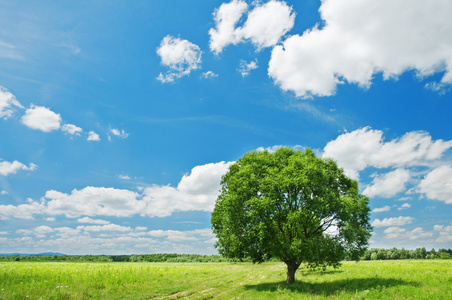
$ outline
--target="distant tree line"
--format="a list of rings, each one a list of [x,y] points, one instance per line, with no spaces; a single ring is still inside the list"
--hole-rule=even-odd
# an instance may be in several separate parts
[[[387,249],[376,249],[378,248],[367,249],[361,259],[364,260],[388,260],[411,259],[452,259],[452,249],[440,249],[437,251],[434,249],[427,251],[425,247],[422,248],[418,248],[414,250],[400,249],[395,248]]]
[[[239,260],[229,259],[219,255],[207,255],[185,254],[177,254],[165,253],[163,254],[151,254],[129,255],[8,255],[0,256],[0,261],[31,261],[42,262],[46,261],[51,262],[51,261],[66,262],[234,262]]]
[[[251,259],[230,259],[220,255],[209,255],[162,253],[164,254],[114,255],[4,255],[0,255],[0,261],[14,261],[59,262],[177,262],[182,263],[187,262],[228,262],[251,261]],[[364,260],[388,260],[411,259],[452,259],[452,249],[440,249],[438,250],[432,249],[428,251],[424,248],[418,248],[414,250],[392,248],[386,249],[373,248],[367,249],[361,259]],[[346,260],[350,260],[351,257],[347,257]],[[273,259],[271,261],[278,261]]]

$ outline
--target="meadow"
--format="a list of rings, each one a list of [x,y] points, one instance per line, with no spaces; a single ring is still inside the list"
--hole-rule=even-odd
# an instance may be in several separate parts
[[[312,270],[301,267],[296,275],[297,282],[291,286],[285,283],[286,269],[283,263],[270,262],[261,264],[243,263],[117,263],[21,262],[0,262],[0,299],[228,299],[452,299],[452,260],[394,260],[390,261],[377,261],[345,262],[340,269]]]

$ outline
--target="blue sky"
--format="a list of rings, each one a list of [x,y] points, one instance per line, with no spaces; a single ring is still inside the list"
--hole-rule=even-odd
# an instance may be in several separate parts
[[[359,180],[361,192],[369,196],[374,229],[370,247],[452,248],[452,93],[452,22],[449,16],[452,4],[446,1],[352,1],[348,0],[302,1],[94,1],[55,2],[51,1],[0,1],[0,252],[36,253],[50,251],[74,254],[189,253],[215,254],[214,237],[210,229],[210,214],[218,194],[220,179],[230,164],[249,151],[282,147],[313,148],[320,157],[333,157],[349,176]]]

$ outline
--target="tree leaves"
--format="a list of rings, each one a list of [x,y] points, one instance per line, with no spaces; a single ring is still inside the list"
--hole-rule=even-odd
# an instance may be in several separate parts
[[[254,151],[246,154],[234,164],[230,166],[229,172],[223,176],[221,193],[217,200],[212,216],[212,228],[218,239],[217,246],[220,253],[228,257],[243,258],[250,258],[255,262],[261,262],[272,257],[277,257],[293,268],[304,261],[313,267],[332,265],[337,266],[344,256],[344,250],[350,251],[352,257],[357,259],[366,249],[371,229],[369,222],[369,210],[367,197],[358,194],[357,182],[348,178],[333,160],[317,158],[309,148],[303,151],[280,147],[275,153]]]

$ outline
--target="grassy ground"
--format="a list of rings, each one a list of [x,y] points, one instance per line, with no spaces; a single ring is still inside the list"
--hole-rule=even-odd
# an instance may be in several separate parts
[[[285,284],[285,266],[280,263],[266,263],[258,265],[247,263],[234,264],[228,263],[58,263],[8,262],[0,263],[0,299],[179,299],[348,299],[452,299],[452,260],[406,260],[402,261],[365,261],[357,263],[347,262],[338,270],[314,271],[301,268],[296,275],[297,282],[289,286]]]

